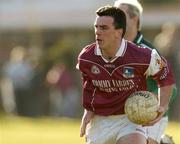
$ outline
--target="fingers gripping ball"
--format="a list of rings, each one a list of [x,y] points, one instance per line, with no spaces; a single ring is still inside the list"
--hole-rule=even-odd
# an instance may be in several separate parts
[[[150,92],[146,91],[137,91],[130,95],[128,99],[126,100],[125,107],[125,112],[130,121],[132,121],[134,123],[143,125],[146,124],[157,117],[158,113],[157,111],[159,106],[158,104],[158,100],[156,96]]]

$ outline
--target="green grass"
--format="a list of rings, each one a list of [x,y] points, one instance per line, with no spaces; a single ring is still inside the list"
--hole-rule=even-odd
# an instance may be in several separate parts
[[[0,119],[0,144],[73,144],[71,143],[79,144],[83,144],[84,140],[84,139],[79,137],[79,122],[78,120],[64,119],[51,119],[47,118],[43,119],[31,119],[25,118],[11,117],[8,117]]]
[[[0,144],[83,144],[84,142],[84,138],[80,138],[79,135],[79,130],[80,122],[79,120],[60,118],[62,119],[43,118],[33,119],[29,118],[11,117],[3,117],[1,118],[0,119]],[[170,122],[168,127],[166,131],[167,134],[172,135],[176,143],[176,144],[180,144],[180,136],[179,138],[180,131],[180,123],[174,122]]]

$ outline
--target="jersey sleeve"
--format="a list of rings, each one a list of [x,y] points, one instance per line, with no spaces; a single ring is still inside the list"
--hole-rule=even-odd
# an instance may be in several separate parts
[[[161,87],[173,84],[175,83],[175,81],[171,66],[170,65],[165,58],[161,57],[155,49],[153,49],[151,54],[151,58],[149,66],[146,72],[147,77],[148,76],[152,76],[153,79],[157,81],[158,85],[158,87]]]
[[[93,100],[93,94],[95,90],[94,86],[93,85],[89,79],[88,76],[85,71],[81,63],[80,57],[78,57],[78,61],[76,65],[76,69],[77,69],[81,72],[82,80],[82,104],[85,109],[89,111],[93,111],[93,108],[91,104]]]

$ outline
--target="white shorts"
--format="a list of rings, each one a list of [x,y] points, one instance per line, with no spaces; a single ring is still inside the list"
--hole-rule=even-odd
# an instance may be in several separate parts
[[[147,129],[148,130],[147,133],[148,137],[160,143],[161,137],[163,134],[167,126],[168,122],[168,117],[166,116],[164,117],[154,125],[152,126],[148,126]]]
[[[139,125],[134,124],[128,120],[127,116],[125,115],[117,115],[115,116],[94,116],[94,117],[88,125],[86,131],[86,143],[89,144],[116,144],[117,140],[118,140],[123,136],[134,133],[138,133],[142,135],[146,138],[147,138],[147,128],[143,127]]]

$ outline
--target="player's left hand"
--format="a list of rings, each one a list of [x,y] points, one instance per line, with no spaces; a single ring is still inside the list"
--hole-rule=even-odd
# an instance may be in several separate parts
[[[145,126],[151,126],[158,122],[163,116],[167,110],[165,107],[160,106],[158,110],[157,109],[158,115],[154,120],[153,120],[146,124]]]

